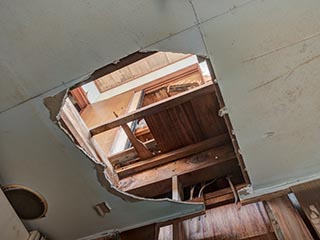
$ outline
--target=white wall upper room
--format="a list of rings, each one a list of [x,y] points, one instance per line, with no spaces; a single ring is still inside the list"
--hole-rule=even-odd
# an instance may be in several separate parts
[[[163,201],[127,201],[99,183],[93,163],[84,155],[73,144],[49,118],[48,110],[43,106],[43,99],[85,79],[95,70],[139,50],[155,50],[198,54],[210,56],[253,186],[253,193],[247,197],[286,187],[297,182],[319,177],[320,167],[320,90],[320,0],[266,0],[175,0],[105,1],[47,0],[19,1],[0,1],[0,125],[0,174],[4,184],[19,183],[37,190],[47,199],[49,207],[47,217],[25,223],[33,229],[38,229],[52,239],[77,239],[100,232],[131,228],[201,210],[194,206]],[[108,201],[112,207],[111,214],[104,218],[99,217],[91,208],[98,201]]]

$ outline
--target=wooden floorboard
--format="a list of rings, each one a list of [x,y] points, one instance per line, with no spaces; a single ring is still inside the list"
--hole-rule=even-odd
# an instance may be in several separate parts
[[[185,233],[185,239],[192,240],[234,240],[238,239],[245,240],[243,239],[252,240],[276,240],[276,238],[265,210],[263,204],[261,202],[247,205],[240,208],[234,204],[230,204],[215,208],[206,211],[205,215],[190,219],[183,222]],[[159,235],[159,240],[165,240],[170,239],[171,229],[167,229],[163,234]]]
[[[295,239],[312,240],[313,238],[308,230],[301,217],[297,211],[293,206],[291,202],[287,196],[271,199],[265,203],[269,217],[272,221],[274,229],[278,239],[280,240]]]
[[[315,180],[309,182],[298,185],[295,186],[291,188],[303,210],[317,233],[320,240],[320,180]]]

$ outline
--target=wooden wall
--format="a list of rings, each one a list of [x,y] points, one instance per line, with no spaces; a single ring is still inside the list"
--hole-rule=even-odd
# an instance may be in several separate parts
[[[188,220],[183,222],[184,230],[185,233],[184,240],[230,240],[239,239],[262,240],[275,240],[276,238],[271,225],[267,214],[262,203],[260,202],[243,206],[239,208],[234,204],[230,204],[208,210],[207,210],[205,215]],[[171,235],[170,226],[161,228],[159,234],[159,240],[168,240],[172,239]]]

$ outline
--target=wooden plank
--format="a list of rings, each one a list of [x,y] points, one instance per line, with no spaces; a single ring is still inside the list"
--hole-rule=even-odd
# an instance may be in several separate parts
[[[291,203],[288,197],[284,196],[285,197],[276,198],[265,202],[265,206],[267,210],[268,215],[272,223],[276,235],[279,240],[286,240],[297,239],[312,240],[313,238],[307,228],[302,219]]]
[[[319,238],[320,238],[320,180],[316,180],[301,184],[291,187],[291,188],[303,210],[313,227],[317,233]]]
[[[199,65],[200,64],[196,63],[194,64],[186,67],[170,74],[157,79],[148,84],[146,84],[144,88],[147,97],[150,93],[152,93],[164,87],[166,87],[170,84],[181,80],[189,80],[189,78],[191,78],[200,83],[203,83],[202,78],[201,69],[199,69]],[[143,104],[144,106],[149,104],[153,102],[145,102],[144,100]]]
[[[172,177],[172,199],[175,200],[182,201],[183,199],[183,189],[182,184],[179,179],[177,175],[176,175]]]
[[[153,136],[162,152],[163,153],[173,150],[195,143],[199,142],[206,139],[203,132],[202,132],[198,122],[193,108],[190,101],[188,101],[179,105],[153,115],[145,117],[145,120]],[[207,93],[202,95],[196,98],[201,98]],[[209,93],[207,94],[214,95]]]
[[[108,176],[112,182],[116,186],[118,183],[119,179],[112,165],[99,145],[96,143],[95,139],[90,139],[90,135],[89,130],[81,117],[71,102],[69,98],[67,98],[60,112],[60,116],[63,121],[66,125],[74,138],[75,138],[79,145],[79,146],[83,148],[89,156],[98,161],[101,161],[105,163],[107,167],[106,169]]]
[[[206,210],[206,215],[184,221],[184,226],[188,239],[193,239],[220,240],[224,239],[233,240],[239,239],[244,240],[244,239],[257,240],[277,240],[274,234],[269,220],[262,203],[255,203],[240,208],[234,204],[230,204]],[[161,238],[161,240],[165,240],[168,238]]]
[[[131,130],[127,124],[126,123],[121,125],[122,129],[123,129],[127,136],[137,153],[140,159],[147,159],[153,157],[153,156],[152,152],[148,149],[147,148],[143,142],[139,141],[131,131]]]
[[[123,178],[136,173],[161,165],[174,161],[178,159],[193,155],[217,146],[226,144],[229,140],[229,136],[226,134],[224,134],[219,136],[208,139],[201,142],[184,147],[167,153],[161,154],[152,158],[129,165],[121,168],[117,170],[117,172],[120,178]]]
[[[215,95],[210,92],[194,98],[191,100],[174,107],[158,113],[145,117],[145,120],[153,136],[162,152],[167,152],[192,144],[196,143],[211,137],[217,136],[228,132],[223,118],[218,116],[219,107]]]
[[[183,188],[181,183],[179,180],[178,176],[173,176],[172,179],[172,199],[180,201],[183,200]],[[183,240],[184,238],[184,231],[182,222],[175,222],[177,223],[173,223],[173,228],[172,232],[173,236],[173,240]]]
[[[185,102],[189,101],[194,98],[203,94],[211,92],[215,92],[212,84],[205,84],[201,86],[190,90],[180,94],[178,94],[170,98],[165,99],[156,103],[152,104],[137,110],[131,113],[126,114],[114,120],[108,121],[102,124],[97,126],[90,129],[90,132],[92,136],[108,130],[114,128],[131,121],[148,116],[178,105]]]
[[[113,240],[117,239],[126,240],[138,240],[143,239],[154,240],[158,240],[158,234],[156,224],[152,224],[150,225],[149,225],[133,229],[122,232],[121,233],[117,232],[113,233],[114,234],[109,234],[106,236],[93,239],[94,240]]]
[[[119,129],[111,147],[109,155],[111,155],[115,153],[120,152],[126,149],[128,145],[128,139],[124,131]],[[144,95],[143,91],[138,91],[133,94],[130,100],[129,104],[127,108],[126,113],[129,113],[141,107],[142,101]],[[135,122],[129,122],[128,125],[130,128],[131,130],[134,125],[135,127]]]
[[[182,183],[183,183],[185,187],[188,183],[193,184],[193,180],[200,180],[191,175],[192,173],[203,169],[210,171],[212,173],[207,176],[202,175],[201,177],[203,181],[214,178],[217,173],[226,174],[226,169],[220,169],[216,166],[235,159],[235,155],[233,149],[230,145],[225,145],[205,151],[196,155],[184,158],[171,163],[166,164],[158,168],[150,170],[145,171],[123,179],[119,183],[119,188],[124,191],[130,191],[142,188],[147,185],[151,185],[154,183],[161,183],[169,179],[170,183],[173,175],[181,176],[186,175],[185,179],[181,178]],[[215,173],[211,167],[216,167],[216,171]],[[160,189],[153,189],[157,191]],[[231,168],[229,166],[227,169]]]
[[[118,153],[111,155],[108,156],[108,159],[115,165],[121,165],[125,163],[127,161],[129,161],[138,157],[136,150],[132,147],[129,148],[124,150]],[[144,143],[148,149],[149,149],[152,151],[158,151],[159,149],[154,139],[144,142]]]
[[[230,188],[226,188],[222,189],[212,192],[204,194],[204,196],[200,197],[194,198],[191,200],[188,201],[192,202],[204,202],[206,206],[206,209],[208,209],[219,206],[234,202],[234,195],[231,188],[229,187]],[[239,189],[247,185],[244,184],[240,184],[236,186],[236,189]]]

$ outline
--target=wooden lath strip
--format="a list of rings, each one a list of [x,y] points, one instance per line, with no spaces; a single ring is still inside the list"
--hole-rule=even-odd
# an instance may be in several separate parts
[[[100,125],[90,129],[90,132],[92,136],[108,130],[119,126],[128,122],[148,116],[154,114],[181,104],[182,103],[189,101],[194,98],[200,95],[212,92],[214,92],[214,89],[211,83],[205,84],[198,87],[166,99],[160,101],[142,108],[130,113],[128,113],[118,118],[104,123]]]
[[[183,147],[154,157],[147,160],[137,162],[121,168],[117,170],[118,176],[121,178],[123,178],[136,173],[152,168],[183,158],[188,156],[193,155],[198,153],[220,145],[223,145],[229,141],[229,137],[228,134],[222,134],[222,135],[204,140],[204,141]]]

